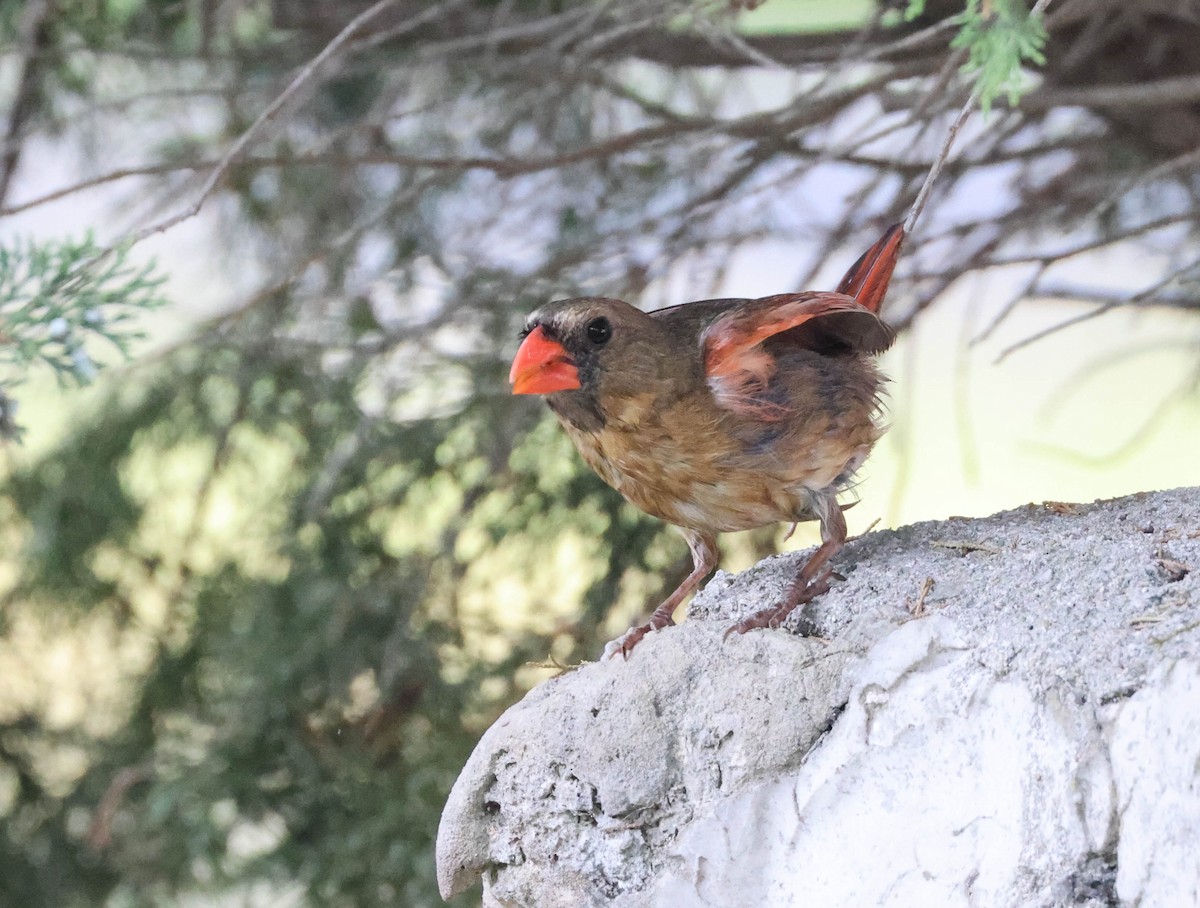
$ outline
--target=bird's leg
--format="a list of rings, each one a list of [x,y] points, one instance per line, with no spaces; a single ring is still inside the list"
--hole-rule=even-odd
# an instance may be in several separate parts
[[[656,608],[644,625],[632,627],[624,634],[606,644],[601,660],[606,661],[620,654],[626,658],[641,639],[652,631],[674,625],[673,614],[676,609],[717,566],[718,554],[715,535],[691,529],[682,530],[691,552],[694,566],[692,571],[671,595]]]
[[[822,543],[801,569],[784,599],[779,605],[759,611],[731,626],[726,632],[725,637],[732,633],[743,633],[756,628],[776,628],[798,607],[809,602],[829,590],[833,572],[827,565],[829,561],[845,544],[847,537],[847,526],[842,510],[838,505],[834,493],[814,496],[814,504],[821,523]]]

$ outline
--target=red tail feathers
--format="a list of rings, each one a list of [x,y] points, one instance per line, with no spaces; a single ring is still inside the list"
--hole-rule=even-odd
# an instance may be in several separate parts
[[[903,226],[899,223],[890,227],[878,241],[850,268],[837,287],[837,292],[851,296],[863,306],[873,312],[878,313],[883,302],[905,235]]]

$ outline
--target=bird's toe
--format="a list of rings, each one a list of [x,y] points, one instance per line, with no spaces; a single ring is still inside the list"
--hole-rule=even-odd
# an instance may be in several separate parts
[[[652,628],[648,625],[632,627],[624,634],[607,643],[601,657],[601,662],[606,662],[615,659],[618,655],[627,660],[633,649]]]

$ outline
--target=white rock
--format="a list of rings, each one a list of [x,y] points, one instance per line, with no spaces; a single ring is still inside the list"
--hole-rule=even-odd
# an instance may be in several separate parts
[[[540,686],[505,714],[481,740],[448,799],[438,837],[438,878],[447,897],[483,879],[485,906],[921,906],[1189,906],[1200,905],[1200,533],[1200,490],[1180,490],[1096,504],[1069,516],[1031,507],[980,521],[924,524],[867,537],[849,547],[836,564],[849,577],[808,612],[828,644],[780,631],[759,631],[722,641],[724,627],[783,588],[803,556],[776,557],[737,577],[719,573],[697,599],[686,624],[647,636],[627,663],[588,664]],[[929,616],[914,620],[907,609],[930,577]],[[1194,569],[1178,581],[1158,563],[1164,556]],[[940,540],[986,545],[975,551],[932,545]]]
[[[1176,908],[1180,906],[1200,906],[1200,663],[1181,660],[1159,667],[1143,688],[1118,708],[1111,730],[1111,751],[1121,829],[1117,852],[1118,864],[1116,887],[1120,899],[1143,908]]]

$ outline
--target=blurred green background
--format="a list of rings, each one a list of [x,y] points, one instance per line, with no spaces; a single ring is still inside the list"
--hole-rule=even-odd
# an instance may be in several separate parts
[[[507,368],[524,314],[548,299],[601,292],[655,307],[699,297],[825,287],[908,205],[961,94],[912,113],[948,57],[947,3],[906,24],[897,6],[776,0],[747,13],[731,3],[392,3],[260,133],[198,216],[136,245],[135,259],[159,262],[169,306],[141,320],[149,336],[128,365],[101,345],[93,356],[110,367],[87,389],[60,388],[49,372],[6,376],[27,436],[0,451],[0,905],[437,905],[432,846],[442,802],[476,739],[508,704],[563,665],[587,659],[674,586],[691,564],[675,532],[629,507],[587,470],[539,401],[507,395]],[[950,170],[906,256],[887,307],[905,331],[887,357],[892,428],[864,470],[850,531],[1056,500],[1082,500],[1200,482],[1200,331],[1187,250],[1196,248],[1187,171],[1130,184],[1179,154],[1076,107],[1036,106],[976,119],[961,139],[973,166]],[[109,242],[186,207],[219,157],[366,3],[3,0],[0,84],[9,116],[0,243],[84,235]],[[779,547],[782,528],[726,537],[724,567],[737,570]],[[1029,250],[1067,249],[1102,237],[1097,256],[1067,260],[1058,285],[1043,283]],[[863,41],[885,44],[933,28],[916,53],[865,56]],[[802,61],[784,66],[770,56],[794,46]],[[713,54],[745,54],[735,65],[714,66]],[[1080,321],[1009,353],[1040,331]],[[812,543],[805,527],[784,548]],[[999,227],[1016,245],[988,240]]]

